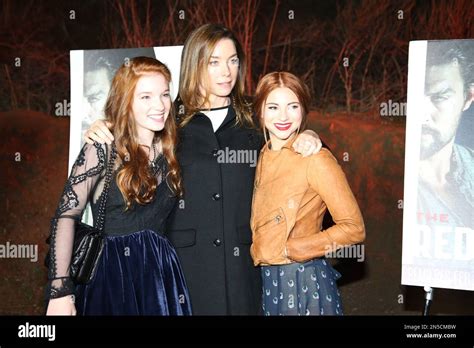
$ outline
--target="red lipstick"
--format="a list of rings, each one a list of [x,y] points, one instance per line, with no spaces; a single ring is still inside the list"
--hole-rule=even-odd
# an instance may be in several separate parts
[[[276,123],[274,124],[277,129],[281,131],[285,131],[289,129],[291,127],[291,123]]]

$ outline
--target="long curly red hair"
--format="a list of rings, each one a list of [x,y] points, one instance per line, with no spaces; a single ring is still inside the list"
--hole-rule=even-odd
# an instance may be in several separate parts
[[[162,74],[169,84],[171,80],[171,74],[168,68],[158,60],[147,57],[136,57],[121,66],[115,74],[104,110],[107,121],[111,122],[117,152],[123,164],[117,174],[117,184],[126,203],[126,211],[135,203],[146,204],[153,200],[157,186],[156,178],[149,169],[149,163],[148,156],[139,144],[135,119],[132,112],[132,106],[134,93],[138,80],[142,75],[155,73]],[[163,130],[156,132],[154,141],[161,140],[163,153],[168,165],[167,183],[177,196],[182,196],[182,184],[179,165],[176,158],[177,136],[177,130],[173,104],[171,105],[170,112],[166,120]]]

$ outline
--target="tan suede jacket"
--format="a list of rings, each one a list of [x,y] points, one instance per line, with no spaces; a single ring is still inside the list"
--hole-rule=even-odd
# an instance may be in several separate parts
[[[268,265],[287,264],[295,261],[301,262],[320,257],[337,248],[361,242],[365,239],[365,230],[362,215],[344,174],[331,152],[324,148],[317,154],[304,158],[292,149],[295,137],[286,143],[280,151],[271,151],[266,144],[261,152],[256,171],[255,184],[252,208],[251,225],[253,236],[253,243],[251,247],[251,254],[255,265]],[[328,208],[336,225],[321,231],[323,218]]]

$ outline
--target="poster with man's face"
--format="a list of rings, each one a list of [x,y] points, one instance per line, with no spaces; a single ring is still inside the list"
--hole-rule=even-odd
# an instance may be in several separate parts
[[[405,187],[403,237],[402,284],[470,290],[474,290],[474,124],[473,110],[474,90],[474,40],[448,40],[444,41],[416,41],[410,43],[408,87],[405,169]]]
[[[168,67],[172,76],[171,92],[173,100],[176,98],[178,89],[182,46],[168,46],[164,47],[96,50],[79,50],[71,51],[71,112],[70,133],[69,166],[71,168],[83,144],[83,134],[95,120],[104,118],[104,109],[108,96],[112,80],[119,67],[131,59],[138,56],[145,56],[158,59]]]

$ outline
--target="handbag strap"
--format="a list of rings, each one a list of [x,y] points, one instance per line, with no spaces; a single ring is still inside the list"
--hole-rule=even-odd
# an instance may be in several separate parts
[[[98,214],[96,226],[100,231],[103,231],[105,220],[105,209],[108,195],[109,187],[111,182],[114,165],[117,153],[116,152],[115,144],[113,141],[111,147],[111,152],[110,156],[107,160],[106,171],[104,182],[104,187],[101,200],[99,204],[98,210]]]

